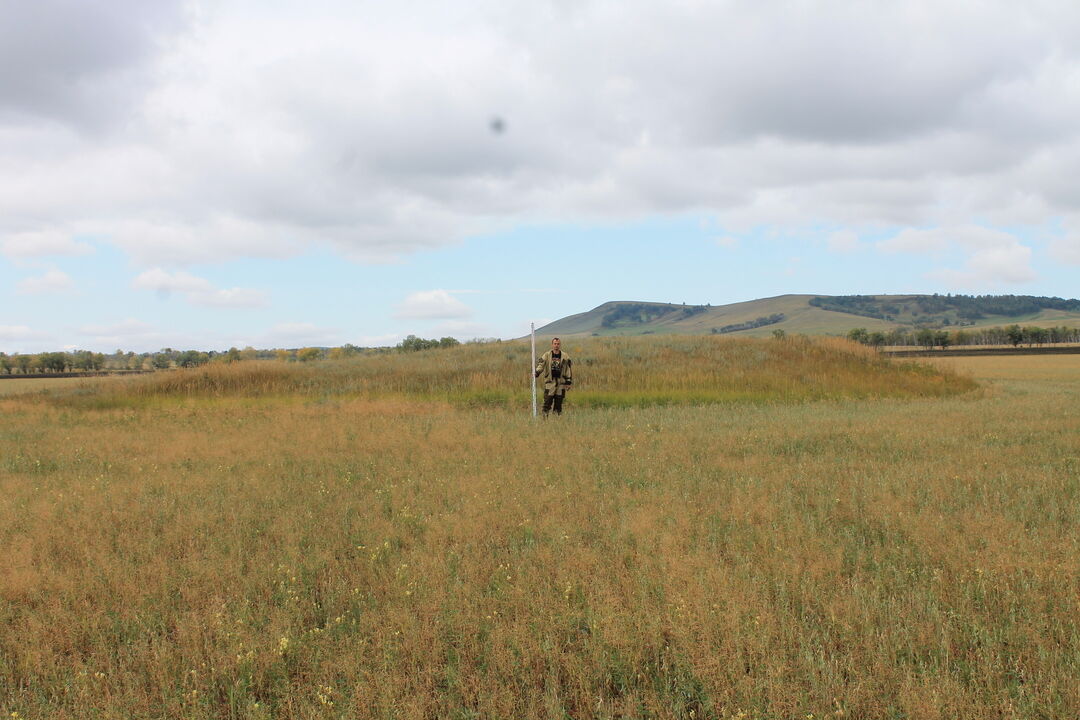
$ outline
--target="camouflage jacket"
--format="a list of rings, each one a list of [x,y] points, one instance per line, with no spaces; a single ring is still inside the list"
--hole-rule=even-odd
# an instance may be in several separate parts
[[[542,355],[535,366],[535,375],[542,379],[544,390],[550,393],[564,393],[572,384],[572,361],[565,351],[561,353],[561,358],[558,364],[559,378],[554,378],[553,373],[552,352],[549,350]]]

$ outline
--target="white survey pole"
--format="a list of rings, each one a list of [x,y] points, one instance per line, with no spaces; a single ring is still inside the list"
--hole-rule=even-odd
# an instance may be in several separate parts
[[[531,335],[531,352],[532,362],[529,373],[531,379],[532,405],[532,413],[533,417],[537,417],[537,404],[535,374],[536,359],[535,338],[535,323],[530,323]]]

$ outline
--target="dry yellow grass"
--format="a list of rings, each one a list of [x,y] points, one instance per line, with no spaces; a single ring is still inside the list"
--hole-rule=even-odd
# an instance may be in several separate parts
[[[993,377],[992,391],[933,397],[585,408],[571,396],[566,416],[541,423],[502,405],[475,407],[457,401],[333,392],[319,379],[303,393],[152,395],[154,401],[103,404],[0,399],[0,656],[0,710],[25,717],[266,718],[735,718],[1060,718],[1080,715],[1080,542],[1080,423],[1069,368],[1034,367],[1012,378],[1006,364],[972,370]]]
[[[575,404],[587,407],[616,407],[727,402],[786,403],[845,397],[897,397],[954,395],[972,390],[974,383],[950,373],[937,373],[924,364],[890,361],[871,349],[843,339],[794,337],[779,341],[699,336],[669,336],[665,337],[582,339],[566,346],[576,363]],[[87,404],[121,406],[161,398],[289,395],[299,393],[310,396],[426,399],[476,406],[523,408],[528,402],[530,352],[527,343],[513,342],[406,354],[392,353],[312,366],[265,361],[223,365],[137,377],[85,398]]]
[[[54,390],[64,388],[76,387],[88,381],[84,378],[60,378],[38,377],[23,378],[0,380],[0,396],[33,393],[40,392],[44,390]]]
[[[983,357],[973,356],[947,357],[934,359],[933,364],[947,370],[964,374],[994,383],[1001,381],[1030,381],[1041,387],[1046,382],[1063,382],[1073,387],[1080,379],[1080,355],[1048,355],[992,356]]]

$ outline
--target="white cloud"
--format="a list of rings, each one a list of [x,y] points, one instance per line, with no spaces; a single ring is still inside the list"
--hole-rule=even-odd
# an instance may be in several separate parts
[[[722,236],[714,239],[714,242],[717,246],[728,249],[732,249],[738,247],[740,243],[739,238],[732,236]]]
[[[0,32],[0,232],[90,233],[115,243],[145,267],[171,267],[249,256],[285,257],[317,245],[363,262],[386,262],[507,224],[639,218],[654,213],[709,212],[724,229],[853,225],[952,226],[983,217],[1004,225],[1080,211],[1080,192],[1072,178],[1080,150],[1080,9],[1074,3],[942,0],[861,5],[829,0],[806,3],[549,3],[414,4],[361,7],[343,0],[272,4],[241,0],[204,4],[123,0],[92,13],[73,0],[44,0],[16,13]],[[492,134],[490,119],[506,118],[506,132]]]
[[[254,338],[237,340],[233,344],[238,347],[251,346],[262,348],[275,347],[295,347],[312,346],[327,347],[343,345],[346,341],[341,340],[339,330],[335,328],[329,328],[306,322],[283,322],[274,325],[265,332]]]
[[[87,344],[98,351],[106,352],[125,347],[140,352],[159,349],[165,346],[176,346],[176,342],[170,342],[165,339],[165,335],[149,324],[133,318],[128,318],[120,322],[106,325],[93,324],[81,326],[77,331],[87,339]],[[195,343],[187,343],[188,347],[194,347]]]
[[[391,333],[382,335],[362,335],[349,341],[354,345],[361,347],[387,347],[396,345],[404,339],[404,335],[396,333]]]
[[[54,340],[50,333],[34,329],[25,325],[0,325],[0,351],[8,353],[30,353],[44,351],[55,347]]]
[[[394,316],[401,319],[458,319],[467,318],[472,315],[472,309],[446,291],[440,289],[412,293],[399,305]]]
[[[1018,243],[1007,245],[981,248],[975,251],[961,270],[943,270],[931,273],[930,277],[936,277],[953,286],[972,288],[998,287],[1002,285],[1027,283],[1036,279],[1037,275],[1031,267],[1031,249]]]
[[[1052,258],[1059,262],[1070,265],[1080,265],[1080,217],[1073,216],[1066,219],[1064,226],[1064,234],[1053,238],[1050,244],[1050,253]]]
[[[21,294],[52,294],[68,292],[74,288],[74,283],[68,274],[56,269],[50,269],[42,275],[24,279],[17,284],[16,291]]]
[[[58,231],[46,231],[42,232],[25,232],[9,234],[0,244],[0,253],[11,258],[24,258],[48,256],[76,256],[89,254],[94,251],[93,247],[87,243],[74,240],[69,233]]]
[[[876,246],[879,250],[890,253],[898,252],[915,253],[932,253],[939,252],[947,248],[955,237],[947,231],[939,228],[931,229],[923,229],[907,228],[896,235],[878,242]]]
[[[1080,238],[1077,237],[1055,238],[1051,243],[1050,248],[1051,256],[1058,261],[1070,265],[1080,265]]]
[[[36,331],[25,325],[0,325],[0,340],[5,341],[13,341],[38,339],[49,336],[47,332]]]
[[[153,268],[142,273],[136,277],[132,284],[133,288],[152,290],[161,293],[181,292],[188,293],[206,292],[212,290],[212,285],[207,279],[200,278],[183,271],[179,271],[171,274],[159,268]]]
[[[208,292],[189,293],[188,298],[193,304],[214,307],[226,307],[247,308],[264,307],[269,304],[268,295],[264,291],[247,288],[216,289]]]
[[[110,325],[85,325],[79,328],[80,333],[87,336],[112,336],[116,337],[141,336],[153,331],[153,327],[147,323],[133,318],[128,318],[120,322]]]
[[[216,289],[206,278],[198,277],[184,271],[169,273],[159,268],[153,268],[138,275],[131,285],[137,289],[153,290],[163,297],[167,297],[173,292],[182,293],[191,304],[215,307],[261,307],[268,304],[268,295],[263,291],[247,288]]]
[[[929,272],[928,277],[965,288],[989,288],[1034,281],[1038,276],[1031,266],[1032,251],[1015,236],[1004,231],[973,225],[923,229],[909,228],[878,243],[878,248],[887,252],[903,252],[923,254],[939,254],[956,247],[967,255],[962,269],[939,269]]]
[[[465,320],[449,320],[436,325],[433,329],[433,334],[443,337],[450,336],[462,341],[478,338],[491,337],[494,333],[491,327],[483,323],[473,322]]]
[[[271,219],[261,222],[229,216],[206,219],[175,218],[170,224],[159,220],[152,222],[128,219],[100,226],[101,232],[109,232],[109,238],[139,262],[145,264],[185,265],[194,263],[219,261],[243,257],[261,257],[284,258],[301,252],[302,244],[287,237],[290,231]]]
[[[827,247],[829,251],[833,253],[844,254],[855,252],[860,248],[858,234],[849,230],[842,230],[830,234],[827,239]]]

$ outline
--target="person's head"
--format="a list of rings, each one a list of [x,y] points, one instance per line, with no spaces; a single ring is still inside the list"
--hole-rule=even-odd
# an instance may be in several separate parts
[[[561,346],[561,342],[559,337],[554,337],[551,342],[552,351],[556,352],[560,352]]]

